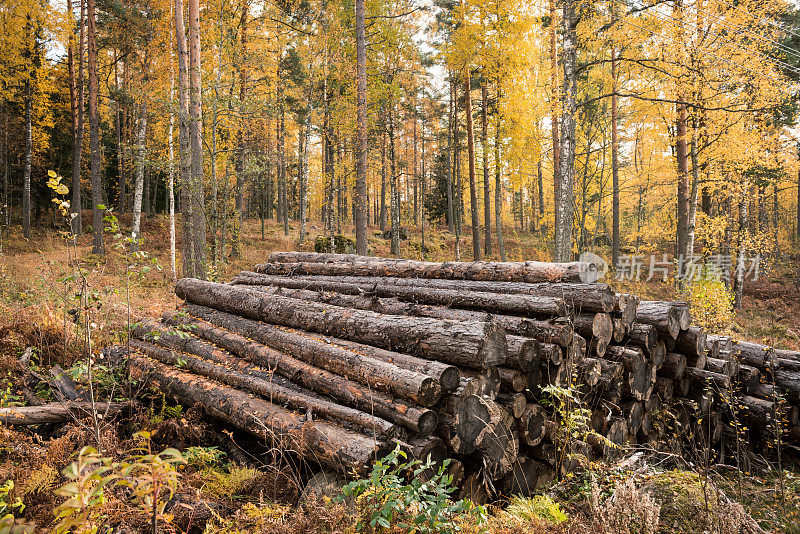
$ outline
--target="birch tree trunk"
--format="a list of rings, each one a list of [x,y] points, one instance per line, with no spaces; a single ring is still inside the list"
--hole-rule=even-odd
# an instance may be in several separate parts
[[[507,261],[507,258],[502,231],[503,227],[502,206],[501,162],[500,157],[501,153],[500,148],[500,118],[498,113],[495,122],[494,153],[495,167],[495,223],[497,235],[497,240],[501,258],[503,262]],[[498,85],[497,98],[499,103],[500,98],[500,90]]]
[[[577,83],[576,62],[576,27],[577,23],[576,8],[576,0],[563,0],[563,67],[564,71],[563,92],[564,99],[561,120],[561,132],[558,181],[559,195],[556,205],[556,218],[554,260],[558,262],[570,262],[572,251],[572,229],[574,217],[574,196],[573,192],[575,153],[575,124]]]
[[[241,46],[239,62],[239,77],[240,81],[239,96],[239,128],[237,134],[236,180],[234,196],[235,208],[233,236],[231,242],[231,258],[237,258],[241,257],[241,237],[243,218],[244,185],[245,181],[245,143],[244,139],[245,131],[245,106],[247,82],[247,72],[246,68],[247,54],[247,26],[249,5],[245,1],[240,23],[241,29]]]
[[[136,147],[136,159],[137,157],[134,197],[133,213],[131,235],[132,240],[131,247],[131,251],[139,251],[140,228],[142,209],[144,182],[145,160],[145,145],[147,108],[145,104],[141,102],[139,110],[139,117],[137,130]]]
[[[740,195],[738,205],[739,226],[738,229],[738,243],[737,258],[733,288],[734,296],[734,308],[739,309],[742,307],[743,299],[743,289],[745,268],[746,250],[749,221],[749,185],[744,177],[741,180]]]
[[[613,47],[611,51],[612,59],[611,67],[612,81],[612,105],[611,116],[612,124],[611,128],[612,140],[612,148],[611,152],[612,158],[611,164],[612,168],[612,266],[615,267],[619,264],[620,246],[620,209],[618,164],[618,102],[617,98],[618,84],[618,69],[617,50]]]
[[[356,158],[355,207],[355,219],[356,249],[357,253],[363,255],[367,253],[367,193],[366,182],[367,160],[367,120],[366,97],[366,48],[365,25],[365,0],[356,0],[356,42],[357,64],[357,93]]]
[[[23,213],[22,224],[23,235],[25,239],[30,239],[31,235],[31,176],[32,154],[33,147],[32,142],[32,103],[33,53],[30,42],[33,38],[30,16],[28,16],[25,32],[25,54],[30,64],[28,68],[29,70],[25,78],[24,87],[24,153],[23,174],[22,209]]]

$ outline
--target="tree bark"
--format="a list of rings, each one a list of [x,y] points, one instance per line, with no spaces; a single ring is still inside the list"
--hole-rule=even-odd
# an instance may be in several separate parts
[[[349,310],[324,304],[307,302],[273,295],[257,295],[235,287],[192,279],[181,279],[176,285],[176,294],[185,300],[249,318],[346,339],[448,363],[480,368],[490,367],[504,362],[507,350],[504,331],[495,323],[487,322],[462,323],[379,314],[362,310]]]
[[[66,403],[51,403],[38,406],[8,407],[0,408],[0,423],[8,425],[37,425],[55,423],[62,423],[82,419],[90,416],[93,406],[91,402],[70,402]],[[120,403],[96,402],[93,407],[98,413],[108,415],[114,414],[131,406],[130,404]]]
[[[555,297],[493,293],[450,289],[441,289],[399,286],[390,284],[384,285],[377,283],[369,284],[351,284],[333,281],[318,281],[265,275],[260,278],[261,283],[294,289],[303,289],[331,291],[353,295],[367,294],[379,297],[392,297],[411,302],[460,308],[477,309],[489,312],[550,317],[568,315],[568,307],[562,299]]]
[[[32,83],[33,73],[29,72],[26,77],[24,84],[24,151],[22,205],[22,224],[23,236],[26,240],[31,238],[31,172],[33,145],[32,138],[32,106],[33,94]],[[26,48],[31,56],[30,47],[30,19],[26,28]],[[30,71],[33,71],[34,67],[29,65]],[[33,61],[32,57],[29,57],[29,61]]]
[[[356,249],[359,254],[367,254],[367,192],[366,183],[367,161],[367,120],[366,97],[366,48],[365,25],[365,0],[356,0],[356,28],[357,84],[356,163],[355,203],[355,215]]]
[[[411,260],[386,260],[379,258],[370,258],[360,262],[319,264],[315,263],[277,264],[268,263],[256,265],[255,271],[262,274],[283,275],[377,276],[437,279],[491,281],[506,281],[534,283],[539,282],[579,282],[588,265],[580,262],[552,263],[530,261],[522,262],[426,262]]]
[[[489,162],[488,155],[489,151],[488,142],[488,92],[485,77],[481,85],[481,90],[482,130],[481,134],[483,167],[484,205],[484,248],[486,257],[490,258],[492,252],[491,239],[491,204],[489,174]]]
[[[70,29],[68,49],[68,59],[70,94],[71,109],[73,130],[72,135],[72,196],[70,206],[70,225],[73,236],[80,236],[83,232],[81,214],[81,166],[84,131],[83,117],[84,113],[83,58],[83,34],[84,0],[78,0],[80,4],[80,11],[79,30],[80,40],[78,47],[78,62],[77,83],[76,78],[74,60],[76,43],[75,38],[75,28]],[[69,0],[67,8],[71,22],[73,14],[72,0]]]
[[[131,234],[132,240],[131,250],[138,251],[139,247],[143,192],[144,188],[145,156],[145,142],[147,119],[147,108],[143,101],[139,106],[139,113],[136,142],[136,159],[137,157],[133,210]]]
[[[188,12],[189,20],[189,110],[190,114],[189,131],[189,140],[191,151],[191,171],[189,191],[189,199],[192,204],[190,215],[191,222],[189,226],[192,256],[184,260],[186,274],[203,279],[206,275],[206,234],[204,180],[203,151],[202,86],[201,73],[201,42],[199,12],[199,0],[189,0]]]
[[[618,160],[618,103],[617,99],[618,83],[618,67],[617,50],[612,47],[611,54],[612,58],[611,69],[612,83],[611,120],[612,148],[611,146],[612,163],[612,267],[615,268],[619,265],[620,243],[620,213],[619,182],[618,169],[619,165]]]
[[[506,249],[502,232],[503,227],[502,206],[501,162],[500,161],[500,119],[499,112],[495,122],[494,154],[495,164],[495,222],[498,246],[500,250],[500,256],[502,261],[507,261]],[[500,99],[500,90],[498,87],[497,94],[498,103]]]
[[[98,79],[95,6],[95,0],[87,0],[87,34],[88,66],[88,86],[89,100],[88,105],[90,137],[90,170],[92,190],[93,240],[92,254],[105,255],[105,246],[103,240],[103,213],[100,207],[103,203],[102,160],[100,141],[100,133],[98,99]]]
[[[559,186],[559,193],[557,197],[554,260],[561,262],[570,261],[572,254],[572,229],[574,218],[574,205],[573,190],[576,140],[575,133],[577,82],[577,17],[575,0],[563,0],[563,68],[564,72],[563,89],[564,99],[561,118],[561,132],[558,180]]]
[[[238,68],[240,85],[239,90],[239,121],[237,135],[236,166],[236,179],[234,195],[234,225],[231,243],[231,258],[239,258],[241,254],[241,238],[243,218],[244,189],[245,185],[245,144],[247,81],[247,33],[249,9],[249,3],[244,1],[240,23],[241,31],[240,43],[241,47]]]
[[[739,194],[738,207],[738,219],[739,219],[736,269],[735,267],[733,288],[734,298],[734,309],[740,309],[743,304],[743,292],[748,233],[749,219],[749,192],[750,188],[746,178],[742,178]]]
[[[449,106],[448,115],[448,134],[447,138],[448,142],[447,193],[447,218],[448,230],[451,234],[455,232],[454,207],[454,191],[453,182],[455,163],[455,159],[454,155],[455,147],[454,94],[454,88],[455,86],[452,73],[449,74],[449,98],[448,102]],[[800,207],[798,207],[798,213],[800,213]],[[797,196],[800,198],[800,191]],[[800,185],[800,177],[798,182]],[[800,214],[798,219],[800,222]]]
[[[440,397],[442,388],[437,378],[397,366],[390,362],[375,358],[328,343],[304,332],[251,321],[239,318],[239,324],[235,330],[244,334],[250,339],[314,366],[351,379],[368,386],[426,407],[434,405]],[[231,320],[229,315],[206,308],[190,305],[186,310],[192,317],[214,324]],[[198,329],[202,328],[201,321],[182,318],[174,313],[169,313],[164,316],[165,322],[178,326],[185,324],[192,325]],[[149,323],[141,323],[136,332],[156,332],[163,338],[170,336],[169,331]]]
[[[179,186],[182,233],[182,267],[184,275],[194,275],[192,259],[195,255],[193,251],[194,242],[191,237],[191,230],[192,212],[194,205],[190,197],[191,165],[191,157],[189,137],[190,122],[189,101],[189,89],[188,50],[183,13],[184,7],[183,0],[174,0],[175,31],[178,63],[178,94],[179,142],[180,165],[179,172]]]
[[[336,403],[310,390],[294,384],[285,378],[275,375],[272,371],[248,364],[235,357],[220,352],[215,359],[210,361],[186,352],[178,352],[134,338],[131,342],[131,349],[164,364],[215,380],[231,387],[244,390],[264,397],[271,402],[297,410],[305,410],[308,418],[321,417],[346,428],[355,427],[356,431],[369,435],[374,435],[384,441],[391,439],[403,439],[405,432],[397,425],[374,415]]]
[[[362,474],[368,473],[373,460],[386,451],[376,440],[329,423],[320,421],[308,421],[305,417],[277,406],[260,398],[208,379],[172,368],[141,355],[131,354],[130,364],[134,373],[146,381],[156,385],[167,394],[185,405],[201,405],[208,414],[235,426],[261,439],[270,441],[273,446],[296,451],[302,456],[343,473],[355,470]]]
[[[468,159],[472,231],[473,260],[480,261],[481,257],[480,250],[480,241],[479,218],[477,202],[477,192],[475,170],[474,137],[471,94],[471,76],[469,64],[465,68],[465,79],[464,83],[465,93],[465,108],[467,137]]]
[[[472,311],[439,306],[424,305],[402,302],[395,298],[380,298],[362,295],[346,295],[301,289],[289,290],[275,286],[249,285],[241,285],[242,288],[251,289],[271,294],[276,294],[304,300],[373,311],[384,314],[426,317],[449,320],[470,321],[495,321],[510,334],[531,338],[542,343],[554,343],[560,346],[567,346],[572,338],[572,329],[568,321],[560,319],[552,321],[539,321],[523,317],[494,314],[481,311]],[[234,283],[239,284],[235,278]],[[540,345],[539,352],[543,350]]]
[[[561,149],[560,144],[558,116],[558,111],[560,98],[559,95],[556,34],[556,19],[557,15],[556,6],[556,0],[549,0],[550,31],[549,36],[550,70],[550,78],[551,90],[550,101],[551,115],[550,119],[551,123],[551,141],[552,147],[553,169],[554,203],[554,229],[558,226],[558,218],[557,207],[560,203],[560,187],[559,183],[560,171],[560,153]]]

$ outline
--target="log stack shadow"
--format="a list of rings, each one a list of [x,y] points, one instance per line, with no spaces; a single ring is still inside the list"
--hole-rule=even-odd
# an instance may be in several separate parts
[[[437,263],[332,254],[281,252],[225,285],[187,278],[177,281],[175,294],[186,302],[182,308],[136,326],[129,360],[132,370],[184,404],[201,404],[208,414],[285,449],[313,465],[348,475],[368,473],[374,460],[399,444],[413,459],[441,461],[451,457],[450,471],[462,494],[480,503],[499,494],[530,493],[568,470],[580,469],[586,460],[613,457],[625,447],[642,446],[684,454],[708,454],[712,449],[720,461],[741,463],[749,452],[768,455],[799,443],[800,354],[712,335],[692,323],[689,306],[680,302],[642,301],[633,295],[619,294],[606,284],[581,282],[586,265],[531,262],[471,262]],[[565,439],[563,412],[556,409],[558,392],[569,395],[587,423],[579,438]]]

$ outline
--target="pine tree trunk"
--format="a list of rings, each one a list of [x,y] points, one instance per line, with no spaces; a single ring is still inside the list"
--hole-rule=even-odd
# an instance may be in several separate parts
[[[189,0],[188,12],[189,20],[189,75],[190,81],[189,90],[190,112],[189,136],[191,152],[191,164],[190,199],[192,206],[190,227],[193,257],[187,259],[194,277],[202,279],[206,277],[206,219],[204,189],[202,96],[201,69],[201,42],[199,12],[199,0]]]
[[[502,195],[500,149],[500,118],[498,113],[495,122],[494,153],[495,167],[495,221],[498,246],[500,250],[501,261],[507,261],[507,256],[502,231],[503,227],[502,206]],[[500,98],[500,91],[498,87],[497,98],[499,103]]]
[[[182,267],[184,276],[194,275],[192,259],[195,255],[193,249],[194,243],[190,232],[194,204],[190,199],[191,157],[189,135],[190,122],[189,101],[189,89],[188,50],[184,20],[184,7],[183,0],[174,0],[175,31],[178,60],[179,142],[180,166],[180,199],[182,234]]]
[[[481,258],[480,249],[480,239],[479,218],[477,200],[477,192],[475,170],[474,137],[471,94],[471,76],[469,64],[465,69],[465,108],[467,137],[468,159],[469,178],[472,234],[473,256],[474,260],[478,262]]]
[[[31,236],[31,171],[33,146],[32,133],[32,127],[33,73],[33,53],[30,42],[33,37],[30,16],[28,16],[25,32],[25,55],[30,63],[24,83],[24,148],[22,209],[23,213],[22,222],[23,237],[28,240]]]
[[[81,3],[80,36],[78,69],[77,82],[75,70],[75,28],[70,29],[68,49],[68,63],[71,113],[73,130],[72,135],[72,197],[70,207],[71,220],[70,225],[73,236],[78,236],[82,234],[81,207],[81,160],[83,141],[83,33],[83,0],[79,0]],[[67,7],[70,19],[73,15],[72,1],[68,0]]]
[[[173,281],[177,279],[176,262],[176,237],[175,214],[174,175],[175,174],[174,133],[174,113],[170,110],[170,117],[168,133],[169,166],[168,170],[167,193],[167,205],[169,220],[170,262],[170,274]],[[170,54],[169,74],[170,84],[170,101],[174,101],[174,78],[172,60],[172,55]]]
[[[616,268],[619,264],[620,246],[620,209],[618,164],[618,99],[617,95],[618,87],[618,69],[617,50],[613,47],[611,51],[612,59],[611,69],[612,75],[612,103],[611,116],[612,124],[611,128],[612,140],[612,159],[611,163],[612,167],[612,267]]]
[[[386,231],[387,220],[386,191],[386,135],[385,126],[384,126],[382,135],[381,154],[381,180],[380,203],[380,222],[379,220],[380,230],[382,233]]]
[[[366,48],[365,25],[365,0],[356,0],[356,44],[357,66],[357,116],[356,149],[356,176],[354,206],[355,214],[356,250],[358,254],[367,254],[367,225],[368,221],[366,176],[367,168],[367,120],[366,97]]]
[[[563,63],[564,77],[563,86],[564,100],[561,118],[561,132],[559,164],[559,194],[556,207],[555,248],[554,259],[558,262],[569,262],[572,255],[572,228],[574,220],[574,184],[575,148],[576,143],[575,134],[577,80],[576,48],[577,28],[576,0],[563,0]]]
[[[489,175],[488,144],[488,90],[486,86],[486,81],[484,80],[481,87],[482,129],[481,139],[482,143],[483,167],[484,203],[484,248],[487,259],[491,256],[492,251],[491,238],[491,205]]]
[[[391,222],[390,226],[391,240],[391,245],[390,250],[393,255],[399,255],[400,214],[399,190],[397,181],[395,139],[394,130],[394,118],[393,116],[394,106],[390,104],[388,116],[389,124],[390,169],[390,212]]]
[[[447,193],[447,218],[448,230],[451,234],[455,231],[454,208],[454,191],[453,182],[455,162],[454,152],[455,150],[455,142],[454,138],[455,134],[454,111],[454,84],[451,73],[449,83],[449,101],[448,120],[448,134],[447,138],[448,142]],[[800,191],[797,196],[800,198]],[[797,211],[800,213],[800,206]]]
[[[247,72],[246,68],[247,54],[247,27],[249,4],[245,2],[243,8],[240,24],[241,28],[241,48],[239,62],[239,78],[240,82],[239,95],[239,126],[237,134],[236,179],[234,198],[235,206],[233,235],[231,242],[231,258],[239,258],[241,254],[241,238],[243,218],[243,205],[245,181],[244,171],[245,163],[245,102],[247,94]]]
[[[92,190],[93,236],[92,254],[105,254],[105,248],[103,240],[103,212],[100,208],[103,202],[102,163],[98,100],[98,78],[95,5],[95,0],[88,0],[87,9],[87,33],[88,67],[89,116],[90,140],[90,170]]]

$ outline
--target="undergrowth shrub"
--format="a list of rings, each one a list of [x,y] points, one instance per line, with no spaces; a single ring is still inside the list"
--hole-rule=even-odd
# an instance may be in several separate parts
[[[546,495],[538,495],[531,498],[527,498],[519,496],[513,496],[505,512],[529,522],[545,522],[551,524],[560,524],[566,521],[568,518],[566,514],[561,508],[559,504]]]
[[[423,477],[423,473],[429,473],[436,468],[430,459],[424,463],[417,460],[405,461],[406,455],[398,446],[383,459],[374,463],[370,477],[354,481],[345,486],[340,501],[350,498],[354,499],[361,513],[356,529],[400,528],[418,532],[439,532],[450,533],[460,529],[452,520],[458,516],[473,514],[476,522],[480,524],[486,521],[486,510],[481,506],[476,506],[469,500],[452,501],[451,495],[455,489],[452,485],[452,477],[445,472],[450,461],[446,459],[432,478]],[[407,483],[405,474],[409,474]]]
[[[600,488],[597,484],[593,484],[590,496],[590,503],[594,519],[601,531],[608,534],[656,534],[658,530],[661,507],[659,503],[645,493],[637,489],[633,480],[629,478],[621,484],[617,485],[613,494],[606,498],[602,497]]]

